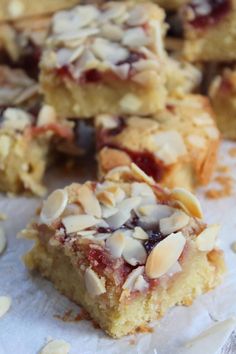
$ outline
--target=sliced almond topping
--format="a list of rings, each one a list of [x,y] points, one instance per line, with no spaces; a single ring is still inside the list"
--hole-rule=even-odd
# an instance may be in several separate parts
[[[1,255],[6,247],[7,241],[6,242],[6,237],[3,229],[1,227],[0,230],[0,255]]]
[[[178,261],[168,270],[169,271],[165,274],[171,277],[172,276],[176,274],[177,273],[181,272],[182,270],[182,268],[179,262]]]
[[[0,318],[4,316],[8,311],[10,309],[11,303],[12,302],[10,297],[6,296],[0,296]]]
[[[133,94],[129,93],[128,93],[121,99],[119,104],[121,108],[124,113],[134,113],[138,111],[141,107],[142,106],[142,102],[138,97]]]
[[[200,218],[204,217],[203,216],[203,214],[200,203],[196,197],[190,192],[186,190],[183,188],[175,188],[171,191],[170,196],[171,198],[175,200],[180,202],[180,206],[184,204],[185,210],[183,211],[187,210],[190,215],[193,216]]]
[[[108,191],[104,190],[104,191],[97,192],[96,196],[100,203],[101,203],[107,207],[114,207],[116,203],[115,199],[114,194]]]
[[[107,129],[112,129],[117,127],[118,123],[118,121],[114,116],[106,114],[101,114],[96,117],[95,124],[97,127],[101,127]]]
[[[154,185],[155,183],[155,182],[152,177],[148,176],[144,171],[139,168],[136,164],[132,163],[131,166],[131,170],[133,174],[133,175],[138,181],[143,182],[144,182],[150,185]]]
[[[9,4],[7,9],[9,14],[13,17],[15,18],[23,15],[25,8],[24,3],[22,1],[18,0],[12,0],[8,2]]]
[[[217,236],[219,232],[220,226],[216,224],[212,224],[214,225],[210,225],[197,236],[196,240],[196,244],[199,250],[202,251],[211,251],[215,247]]]
[[[141,216],[149,216],[147,217],[157,220],[155,221],[159,221],[161,219],[169,217],[174,213],[175,209],[167,205],[157,204],[153,205],[153,204],[149,205],[144,205],[138,208],[138,211]]]
[[[117,43],[111,42],[105,39],[100,38],[96,38],[93,43],[91,48],[96,57],[100,59],[100,60],[107,61],[110,63],[115,64],[126,59],[127,58],[129,54],[127,49],[121,46]]]
[[[137,48],[139,47],[148,45],[150,41],[150,39],[146,34],[144,30],[140,27],[136,27],[134,28],[128,29],[125,31],[124,32],[122,40],[122,44],[128,47],[133,48]]]
[[[126,237],[124,233],[120,230],[119,230],[115,232],[106,240],[106,247],[114,258],[118,258],[121,257],[123,250],[124,250]]]
[[[83,230],[84,230],[95,225],[100,221],[94,217],[90,215],[72,215],[70,216],[64,217],[62,220],[62,222],[66,229],[66,232],[69,233],[77,232]]]
[[[4,128],[17,130],[22,131],[28,126],[31,125],[32,120],[32,116],[28,113],[21,109],[17,108],[7,108],[3,113],[3,117],[4,119],[2,124]]]
[[[133,238],[127,237],[126,239],[125,246],[123,252],[123,256],[127,263],[131,264],[131,265],[135,266],[138,264],[145,264],[146,258],[147,256],[146,251],[144,247],[141,242]]]
[[[156,197],[152,189],[148,184],[139,182],[135,182],[131,184],[131,196],[140,196],[142,199],[142,204],[152,204],[156,203]]]
[[[110,226],[111,227],[116,229],[117,228],[121,227],[130,217],[130,212],[134,209],[140,204],[141,200],[141,198],[139,197],[134,197],[130,198],[127,198],[117,205],[117,208],[120,210],[116,214],[108,218],[107,221]]]
[[[94,216],[98,218],[101,218],[101,207],[95,195],[91,189],[86,185],[84,185],[79,189],[78,194],[79,201],[84,209],[85,213]]]
[[[131,169],[127,166],[121,166],[113,169],[108,172],[105,177],[106,180],[109,180],[113,181],[118,182],[122,180],[130,179],[131,175],[132,177]]]
[[[40,126],[48,124],[55,123],[57,119],[55,108],[49,105],[44,105],[41,109],[38,115],[37,122],[37,126]]]
[[[114,215],[118,212],[118,208],[112,207],[110,207],[102,206],[102,217],[106,219],[107,218],[108,218],[113,215]]]
[[[109,23],[105,23],[101,28],[101,34],[103,37],[112,41],[121,41],[123,35],[123,31],[121,27],[117,25]]]
[[[184,236],[181,232],[177,232],[179,233],[172,234],[167,237],[156,245],[148,256],[145,268],[146,273],[148,277],[152,279],[160,277],[169,271],[172,266],[177,262],[184,248],[186,241]]]
[[[99,277],[91,268],[87,268],[85,272],[85,285],[87,290],[91,297],[99,296],[100,295],[105,293],[106,291],[106,289],[104,283],[104,279]]]
[[[130,272],[128,276],[122,287],[124,289],[129,289],[131,292],[133,288],[136,280],[137,280],[138,276],[142,275],[144,272],[144,266],[139,266]]]
[[[139,275],[136,280],[134,284],[133,289],[135,291],[139,291],[141,292],[146,290],[149,286],[148,282],[144,279],[143,275]]]
[[[137,26],[142,25],[146,23],[148,19],[147,13],[145,10],[144,6],[140,5],[138,5],[131,9],[129,13],[129,17],[127,21],[126,21],[129,26]]]
[[[141,227],[138,226],[134,228],[134,231],[132,235],[133,237],[140,240],[144,240],[148,239],[149,236],[148,235]]]
[[[96,233],[96,230],[84,230],[86,231],[81,231],[77,232],[78,235],[83,237],[92,236]]]
[[[77,204],[73,203],[69,204],[68,204],[64,210],[62,214],[63,218],[64,217],[71,215],[76,215],[83,214],[84,212],[81,206]]]
[[[66,342],[63,340],[52,340],[44,346],[40,352],[40,354],[69,354],[70,348],[70,344]]]
[[[180,210],[176,210],[170,217],[164,218],[160,220],[159,224],[161,233],[163,233],[163,235],[167,235],[182,229],[183,228],[188,225],[190,218],[186,213]]]
[[[166,164],[170,164],[176,162],[177,158],[184,155],[187,153],[187,150],[183,139],[179,132],[169,130],[171,131],[160,132],[159,134],[155,135],[155,138],[154,138],[157,149],[156,155],[163,160]]]
[[[67,204],[68,200],[68,195],[66,190],[62,189],[58,189],[49,195],[49,196],[45,202],[44,200],[42,211],[41,209],[40,217],[42,222],[47,224],[50,223],[59,217],[63,212]]]

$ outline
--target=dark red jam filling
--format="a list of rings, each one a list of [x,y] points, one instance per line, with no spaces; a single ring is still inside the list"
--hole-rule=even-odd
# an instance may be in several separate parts
[[[115,136],[121,133],[127,125],[124,118],[119,116],[119,117],[116,118],[117,125],[115,126],[117,127],[107,130],[106,129],[106,133],[108,138],[114,136]]]
[[[163,240],[166,236],[165,236],[161,233],[159,229],[155,230],[149,231],[147,231],[149,238],[144,242],[144,246],[148,254],[149,254],[156,245],[158,243]]]
[[[217,23],[225,16],[230,12],[231,8],[231,0],[202,0],[202,2],[192,1],[193,2],[189,5],[194,12],[195,18],[191,21],[190,22],[191,25],[197,28],[203,28],[209,26],[211,26]],[[201,10],[204,6],[205,3],[206,7],[210,7],[209,11],[208,13],[203,15]]]
[[[123,61],[119,61],[116,65],[130,64],[131,65],[136,62],[140,60],[140,59],[144,59],[146,58],[145,54],[138,52],[136,52],[132,51],[134,52],[130,52],[129,56],[124,60]]]
[[[233,91],[234,88],[232,82],[229,80],[223,78],[220,84],[220,88],[219,88],[221,93],[223,94],[227,94],[226,95]]]

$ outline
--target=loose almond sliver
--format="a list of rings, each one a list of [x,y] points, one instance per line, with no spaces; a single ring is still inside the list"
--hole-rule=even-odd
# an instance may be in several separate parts
[[[7,312],[9,309],[11,305],[11,298],[7,296],[0,296],[0,318],[4,316]]]
[[[146,251],[144,247],[141,242],[133,238],[127,237],[126,239],[125,246],[123,252],[123,256],[127,263],[131,264],[131,265],[135,266],[138,264],[144,264],[147,256]]]
[[[204,217],[203,216],[202,208],[201,207],[200,203],[196,197],[190,192],[186,190],[183,188],[176,188],[172,190],[170,194],[170,197],[178,202],[180,202],[180,206],[183,205],[190,215],[193,216],[200,218]]]
[[[6,237],[3,229],[1,227],[0,230],[0,254],[3,252],[6,247],[7,241],[6,242]]]
[[[84,230],[95,225],[100,221],[94,217],[90,215],[84,215],[86,214],[82,215],[74,215],[68,216],[62,219],[62,222],[66,229],[66,232],[69,233],[77,232],[83,230]]]
[[[161,219],[159,224],[161,233],[164,235],[167,235],[182,229],[183,228],[189,223],[190,217],[184,212],[180,210],[177,210],[169,217]]]
[[[148,277],[152,279],[160,277],[169,271],[173,265],[177,262],[184,248],[186,241],[184,236],[181,232],[177,232],[179,233],[172,234],[167,237],[156,245],[151,252],[148,257],[146,262],[145,271]]]
[[[114,228],[115,229],[121,227],[130,217],[130,212],[134,209],[140,204],[141,200],[141,198],[139,197],[134,197],[132,198],[127,198],[117,205],[117,207],[119,210],[116,214],[110,217],[106,220],[110,227]]]
[[[96,194],[97,198],[101,204],[102,203],[104,206],[109,207],[114,207],[116,203],[115,197],[114,194],[108,191],[104,190],[104,191],[99,192]]]
[[[144,182],[150,185],[154,185],[155,183],[155,182],[152,177],[149,176],[134,163],[131,163],[131,170],[133,174],[133,175],[138,181],[143,182]]]
[[[66,190],[62,189],[58,189],[49,195],[49,196],[45,202],[44,201],[43,207],[40,214],[41,221],[44,223],[50,223],[59,217],[63,212],[67,204],[68,200],[68,195]]]
[[[106,241],[106,247],[114,258],[118,258],[121,257],[123,251],[125,246],[126,237],[124,233],[123,232],[118,230],[119,231],[114,232]]]
[[[144,272],[144,266],[140,266],[131,271],[125,281],[122,287],[123,289],[127,289],[132,290],[136,280],[137,280],[138,276],[143,274]]]
[[[210,225],[197,236],[196,240],[196,244],[199,250],[202,251],[211,251],[215,246],[217,236],[219,232],[220,226],[216,224],[212,224],[214,225]]]
[[[134,228],[134,231],[132,235],[135,238],[141,240],[145,240],[149,238],[148,234],[140,227],[138,226]]]
[[[94,216],[98,218],[101,218],[101,207],[95,195],[91,189],[88,186],[84,185],[79,189],[78,194],[79,201],[83,208],[86,214],[88,214]]]
[[[71,345],[63,340],[52,340],[44,346],[40,352],[40,354],[69,354],[70,346]]]
[[[85,272],[85,285],[87,290],[89,294],[93,297],[100,295],[106,292],[106,289],[104,285],[104,281],[101,279],[99,277],[91,268],[87,268]]]

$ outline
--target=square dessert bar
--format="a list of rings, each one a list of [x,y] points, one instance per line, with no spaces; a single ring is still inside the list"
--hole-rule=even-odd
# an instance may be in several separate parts
[[[55,107],[62,116],[81,117],[91,117],[100,113],[121,114],[130,114],[137,113],[141,115],[146,115],[154,112],[164,106],[166,93],[165,84],[165,61],[166,55],[164,50],[162,37],[165,31],[164,18],[164,11],[153,3],[109,2],[100,5],[90,5],[78,6],[69,11],[59,12],[53,16],[51,32],[47,40],[47,44],[41,60],[41,86],[47,102]]]
[[[38,114],[17,107],[9,106],[1,107],[0,112],[0,192],[10,192],[14,193],[29,192],[39,195],[45,194],[46,190],[42,183],[44,173],[49,161],[49,154],[55,138],[60,137],[67,140],[73,138],[72,128],[65,123],[58,123],[56,120],[56,114],[52,107],[43,105]]]
[[[190,305],[197,296],[215,287],[220,281],[225,269],[223,255],[215,243],[219,227],[215,224],[208,226],[202,221],[202,212],[198,200],[189,192],[181,188],[170,191],[162,189],[140,170],[135,164],[130,167],[118,168],[110,172],[101,183],[88,181],[84,184],[73,184],[65,188],[54,191],[43,204],[40,217],[23,231],[21,235],[35,240],[35,246],[25,257],[25,263],[30,270],[37,270],[45,277],[51,280],[58,290],[84,308],[96,323],[112,337],[117,338],[134,332],[150,321],[163,316],[168,309],[175,305]]]
[[[236,29],[235,25],[236,21],[236,0],[223,0],[219,1],[205,0],[200,1],[192,0],[186,7],[184,11],[184,19],[186,40],[184,49],[185,57],[191,61],[232,61],[236,59]]]
[[[0,21],[13,20],[20,18],[26,17],[43,15],[45,14],[54,12],[63,9],[68,8],[74,5],[79,3],[79,0],[49,0],[51,1],[45,0],[36,1],[26,0],[1,0],[0,5]]]
[[[236,139],[236,70],[232,69],[225,69],[222,74],[215,78],[210,87],[209,92],[210,99],[216,115],[217,124],[222,134],[225,138],[232,139]]]
[[[129,166],[133,161],[150,176],[155,180],[170,188],[177,187],[184,187],[190,190],[194,189],[196,186],[208,183],[210,179],[215,166],[219,142],[219,134],[208,99],[202,96],[196,95],[187,95],[182,99],[169,99],[165,110],[145,119],[135,116],[123,118],[122,116],[100,115],[95,119],[97,150],[97,158],[99,166],[99,174],[102,176],[112,169],[119,166]]]

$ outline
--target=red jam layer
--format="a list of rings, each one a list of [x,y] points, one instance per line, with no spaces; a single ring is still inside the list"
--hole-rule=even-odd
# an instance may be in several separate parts
[[[192,1],[193,2],[189,5],[194,12],[195,18],[189,23],[193,26],[200,29],[209,26],[211,26],[217,23],[224,17],[229,13],[232,7],[231,4],[231,0],[202,0],[202,2]],[[209,7],[209,11],[205,11],[207,12],[206,14],[202,14],[202,9],[204,9],[204,4],[207,10],[208,6]]]

